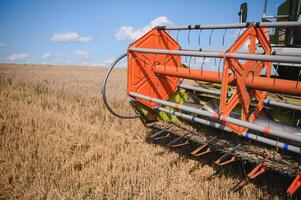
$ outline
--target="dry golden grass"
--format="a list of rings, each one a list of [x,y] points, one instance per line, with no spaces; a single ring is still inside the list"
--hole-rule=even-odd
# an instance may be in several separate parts
[[[194,160],[187,159],[178,154],[158,145],[150,144],[146,142],[147,131],[138,120],[127,121],[116,118],[106,111],[102,102],[100,92],[100,84],[105,72],[104,68],[87,68],[55,66],[19,65],[4,65],[0,66],[0,199],[157,199],[277,199],[281,197],[267,193],[267,189],[250,183],[239,192],[233,192],[231,188],[239,182],[239,178],[223,175],[210,178],[215,172],[212,167]],[[125,70],[120,69],[115,71],[108,87],[110,101],[117,112],[130,113],[125,91],[126,75]]]

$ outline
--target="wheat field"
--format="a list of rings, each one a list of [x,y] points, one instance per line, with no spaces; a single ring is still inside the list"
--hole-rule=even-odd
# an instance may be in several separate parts
[[[200,161],[187,158],[162,146],[146,142],[148,131],[139,120],[121,120],[113,116],[105,109],[101,97],[101,84],[106,68],[74,67],[38,65],[16,65],[0,64],[0,199],[283,199],[282,189],[273,188],[268,184],[258,184],[250,183],[237,192],[232,189],[240,180],[240,171],[230,177],[227,172],[217,175],[212,166]],[[130,114],[131,110],[127,102],[126,87],[126,72],[123,68],[115,70],[108,86],[110,104],[120,113]]]

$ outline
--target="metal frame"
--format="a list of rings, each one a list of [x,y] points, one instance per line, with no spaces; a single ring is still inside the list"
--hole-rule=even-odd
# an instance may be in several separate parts
[[[301,111],[301,106],[297,105],[289,104],[281,102],[274,101],[270,99],[265,99],[264,102],[264,104],[268,106],[268,105],[275,106],[283,108],[285,108],[293,110]],[[206,93],[209,94],[217,95],[221,95],[221,91],[217,90],[208,89],[204,88],[191,86],[182,84],[179,84],[178,87],[184,89],[200,92]],[[229,95],[231,95],[231,92],[228,92]]]
[[[253,22],[239,23],[225,24],[205,25],[195,25],[175,26],[157,26],[158,29],[163,30],[199,30],[218,29],[240,29],[249,27],[250,25],[254,25],[255,27],[268,28],[280,28],[297,27],[301,27],[301,22],[295,21],[289,21],[287,22]]]
[[[299,56],[289,56],[267,55],[250,54],[244,53],[229,53],[221,51],[210,51],[206,52],[204,51],[174,50],[156,49],[134,48],[132,47],[127,49],[131,52],[137,52],[141,53],[158,54],[174,55],[187,56],[197,57],[216,58],[228,58],[245,60],[262,61],[268,62],[287,63],[301,63],[301,57]]]
[[[181,109],[181,110],[196,114],[216,120],[223,122],[226,122],[230,123],[250,129],[256,131],[263,133],[266,135],[269,135],[277,137],[296,142],[301,143],[301,136],[300,138],[301,133],[291,134],[284,133],[278,130],[272,129],[269,127],[265,127],[248,122],[237,119],[232,117],[228,117],[217,114],[219,113],[214,113],[207,111],[195,108],[180,104],[178,104],[147,96],[138,93],[132,92],[128,93],[131,97],[135,97],[138,98],[157,103],[162,105],[169,106],[176,109]]]
[[[188,120],[202,124],[208,126],[225,131],[229,132],[233,132],[230,129],[220,123],[207,120],[201,118],[186,114],[176,111],[171,110],[158,106],[157,105],[156,110],[160,111]],[[299,147],[285,143],[284,143],[270,139],[265,137],[259,136],[249,132],[245,132],[242,136],[248,139],[263,143],[272,146],[280,148],[284,150],[285,150],[299,154],[301,154],[301,150]]]

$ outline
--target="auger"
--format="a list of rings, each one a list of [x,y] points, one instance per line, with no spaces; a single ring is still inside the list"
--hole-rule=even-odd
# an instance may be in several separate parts
[[[157,26],[129,45],[126,53],[117,58],[108,71],[104,80],[102,92],[105,105],[115,116],[127,119],[139,118],[149,128],[156,131],[150,138],[157,140],[167,139],[172,133],[179,136],[168,142],[168,147],[177,148],[189,145],[191,141],[197,141],[201,145],[191,152],[191,156],[200,157],[217,151],[223,154],[214,164],[221,166],[240,160],[245,160],[256,164],[255,168],[246,176],[251,180],[270,169],[296,177],[286,192],[291,195],[298,189],[301,184],[300,156],[301,152],[301,131],[300,127],[301,113],[301,85],[299,81],[301,73],[301,23],[300,19],[301,1],[285,1],[279,8],[277,16],[266,16],[265,11],[261,22],[246,22],[246,4],[241,4],[240,17],[240,23],[209,25],[166,26]],[[125,56],[128,62],[127,75],[127,91],[130,98],[130,104],[138,116],[122,116],[114,112],[107,102],[106,95],[106,82],[114,66]],[[198,31],[198,46],[202,40],[201,31],[210,30],[209,47],[212,43],[212,35],[214,30],[224,30],[222,43],[224,46],[226,32],[231,29],[239,29],[239,35],[236,40],[227,50],[198,48],[182,48],[179,43],[179,31],[188,31],[187,44],[192,45],[191,32]],[[204,59],[213,59],[216,65],[219,58],[218,71],[205,69],[207,64]],[[175,40],[169,33],[176,30]],[[195,59],[203,59],[200,65]],[[291,9],[283,11],[285,5]],[[274,22],[268,20],[272,18],[277,18]],[[195,67],[190,66],[193,59]],[[219,63],[223,63],[222,70]]]

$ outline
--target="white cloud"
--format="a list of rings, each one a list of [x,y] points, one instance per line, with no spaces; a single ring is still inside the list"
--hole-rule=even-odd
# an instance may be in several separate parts
[[[74,33],[55,33],[51,38],[52,41],[57,42],[68,42],[77,41],[79,37],[79,35],[78,34],[73,32]]]
[[[43,54],[42,57],[46,59],[51,57],[53,55],[51,53],[47,52]]]
[[[52,64],[61,64],[65,62],[63,55],[59,54],[53,54],[49,52],[45,52],[42,56],[42,58],[46,61],[43,63]]]
[[[135,29],[131,26],[122,26],[115,35],[117,40],[130,40],[130,41],[138,39],[140,37],[152,28],[159,25],[167,25],[172,24],[172,22],[168,20],[166,16],[161,16],[157,18],[150,22],[150,24],[140,29]]]
[[[92,41],[92,37],[88,36],[87,37],[83,37],[79,36],[79,34],[75,32],[66,32],[64,33],[56,33],[51,37],[51,41],[58,42],[76,42],[87,43]]]
[[[30,54],[26,52],[18,52],[20,53],[15,53],[10,56],[9,56],[5,59],[10,62],[24,61],[25,60],[30,56]]]
[[[78,42],[85,43],[91,42],[92,41],[92,37],[88,36],[89,37],[80,37],[78,40]]]
[[[78,58],[86,58],[90,57],[91,54],[90,51],[86,50],[76,50],[74,53],[74,55]]]

